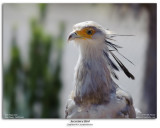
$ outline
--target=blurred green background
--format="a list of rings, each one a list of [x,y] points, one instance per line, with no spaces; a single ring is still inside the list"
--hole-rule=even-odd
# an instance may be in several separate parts
[[[63,42],[65,29],[65,25],[63,22],[59,23],[60,32],[58,36],[54,37],[44,31],[43,22],[44,24],[47,4],[37,4],[40,11],[40,15],[37,19],[33,18],[30,19],[31,37],[29,43],[29,65],[22,64],[21,57],[21,53],[17,44],[17,37],[16,32],[17,26],[13,26],[12,31],[12,40],[11,38],[12,43],[10,55],[10,61],[9,66],[5,69],[3,73],[4,79],[3,96],[6,101],[7,106],[6,113],[18,114],[19,116],[23,115],[23,117],[32,118],[36,117],[41,118],[59,118],[59,94],[62,84],[60,79],[61,65],[60,66],[62,56]],[[53,62],[52,67],[48,65],[50,64],[49,59],[51,55],[51,50],[55,50],[57,57]],[[23,97],[23,102],[19,102],[19,97],[17,94],[19,91]],[[35,107],[39,105],[42,108],[39,110]],[[5,119],[5,114],[4,117]]]
[[[133,81],[129,79],[122,73],[118,71],[119,81],[115,80],[118,85],[132,95],[135,107],[139,109],[142,113],[149,114],[156,114],[156,81],[157,77],[156,72],[157,68],[156,65],[157,53],[156,49],[157,45],[156,21],[157,19],[156,4],[3,4],[3,101],[2,118],[64,118],[65,106],[69,95],[73,87],[74,68],[78,58],[78,47],[76,47],[71,43],[67,43],[68,34],[72,31],[72,26],[77,23],[89,20],[92,20],[100,24],[105,27],[110,29],[119,34],[132,34],[136,36],[132,37],[120,37],[116,38],[118,44],[124,48],[119,51],[132,61],[135,65],[134,67],[121,58],[120,58],[126,66],[134,75],[136,79]]]

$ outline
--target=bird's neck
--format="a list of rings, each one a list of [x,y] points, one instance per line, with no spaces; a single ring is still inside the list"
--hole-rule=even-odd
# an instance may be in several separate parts
[[[82,58],[83,59],[91,60],[90,59],[96,60],[96,59],[101,57],[102,56],[102,52],[103,46],[102,45],[98,45],[92,44],[92,45],[88,43],[81,45],[80,46],[80,55]]]
[[[109,98],[110,91],[112,87],[112,80],[106,63],[102,53],[102,49],[99,47],[84,47],[87,49],[83,49],[81,46],[80,53],[81,51],[77,65],[75,69],[76,73],[75,74],[75,84],[74,95],[74,99],[77,103],[92,104],[98,104],[106,102],[110,99]]]

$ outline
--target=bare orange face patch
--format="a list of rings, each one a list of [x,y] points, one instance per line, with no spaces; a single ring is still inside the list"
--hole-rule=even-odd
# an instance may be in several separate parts
[[[86,38],[90,39],[92,38],[92,37],[95,33],[96,32],[95,29],[94,29],[90,27],[85,27],[87,28],[84,28],[78,31],[76,31],[77,35],[84,39],[88,39]]]

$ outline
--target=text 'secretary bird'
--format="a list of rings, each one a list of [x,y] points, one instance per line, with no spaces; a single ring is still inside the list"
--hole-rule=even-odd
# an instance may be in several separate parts
[[[71,41],[75,41],[75,43],[79,45],[80,49],[80,53],[78,61],[75,70],[74,88],[69,99],[68,99],[66,108],[65,113],[65,118],[136,118],[135,110],[133,104],[132,98],[129,94],[124,91],[115,83],[111,77],[112,76],[117,79],[119,79],[115,72],[115,70],[119,71],[119,69],[123,70],[123,71],[129,78],[134,79],[134,77],[117,57],[112,53],[117,52],[121,55],[117,49],[121,47],[111,42],[113,37],[118,36],[117,34],[112,33],[108,30],[105,29],[101,26],[95,22],[91,21],[87,21],[74,25],[73,30],[70,34],[68,40]],[[115,59],[115,62],[110,59]],[[129,60],[122,55],[125,59]]]

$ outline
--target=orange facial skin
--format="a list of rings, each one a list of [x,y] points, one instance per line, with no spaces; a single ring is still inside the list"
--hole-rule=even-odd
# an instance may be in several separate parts
[[[78,30],[77,29],[76,34],[82,38],[83,39],[91,39],[92,37],[95,33],[96,32],[95,29],[94,29],[90,27],[87,27],[80,30]]]

